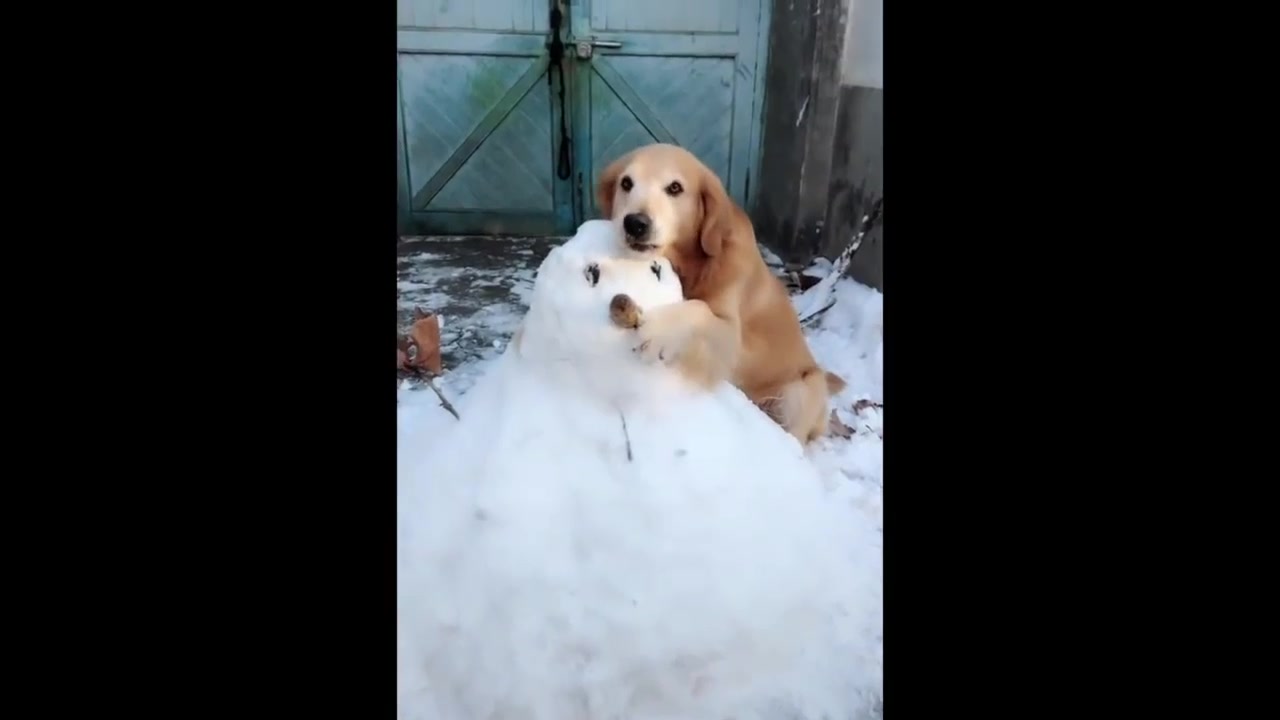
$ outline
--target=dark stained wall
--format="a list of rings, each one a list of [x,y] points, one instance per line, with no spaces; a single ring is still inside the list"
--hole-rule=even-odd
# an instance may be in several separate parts
[[[760,240],[789,262],[806,263],[818,254],[832,259],[848,244],[863,217],[883,195],[882,124],[883,110],[881,24],[882,0],[774,0],[769,42],[761,168],[753,216]],[[865,237],[849,272],[857,280],[882,289],[883,229],[880,223]]]

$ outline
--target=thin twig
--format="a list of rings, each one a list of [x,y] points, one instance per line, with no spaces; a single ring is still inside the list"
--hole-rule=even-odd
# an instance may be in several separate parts
[[[442,393],[438,387],[434,384],[434,377],[430,372],[415,366],[410,368],[410,372],[418,379],[424,381],[435,393],[439,399],[442,407],[453,415],[456,419],[460,421],[460,416],[454,407]]]
[[[631,445],[625,417],[625,416],[619,409],[618,413],[620,418],[626,446],[626,452],[628,463],[633,460]]]
[[[435,384],[431,375],[425,375],[427,383],[435,393],[439,399],[442,407],[452,414],[456,419],[460,421],[460,417],[458,413],[451,403],[446,398]]]

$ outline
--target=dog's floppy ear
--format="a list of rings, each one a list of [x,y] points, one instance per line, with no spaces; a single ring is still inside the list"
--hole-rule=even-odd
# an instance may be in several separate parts
[[[630,160],[632,153],[628,153],[610,164],[600,173],[596,188],[596,202],[602,218],[611,219],[613,214],[613,201],[620,175]]]
[[[728,196],[718,176],[709,169],[704,168],[702,172],[701,191],[701,200],[703,215],[700,233],[700,245],[707,256],[713,257],[719,254],[731,230],[733,217],[733,201]]]

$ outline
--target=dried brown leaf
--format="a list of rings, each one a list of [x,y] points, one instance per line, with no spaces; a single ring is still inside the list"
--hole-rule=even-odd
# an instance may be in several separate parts
[[[883,405],[864,398],[859,400],[854,403],[853,408],[853,412],[860,414],[865,410],[869,408],[882,409]]]
[[[829,419],[829,430],[832,435],[847,439],[852,437],[854,430],[843,422],[839,417],[836,410],[832,409]]]

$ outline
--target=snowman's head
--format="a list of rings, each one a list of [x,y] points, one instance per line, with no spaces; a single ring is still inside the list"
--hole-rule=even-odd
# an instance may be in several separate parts
[[[564,244],[552,250],[537,271],[529,310],[523,323],[518,353],[526,360],[596,366],[602,361],[636,362],[632,349],[635,335],[610,319],[610,303],[619,294],[628,295],[641,310],[681,301],[683,297],[681,284],[669,261],[664,258],[646,258],[624,257],[613,223],[594,219],[583,224],[576,235]]]

